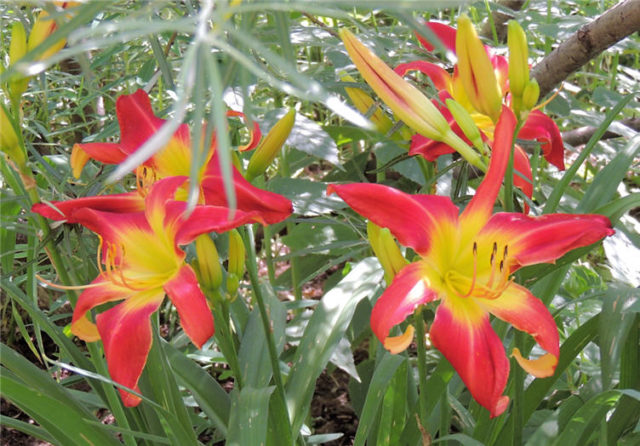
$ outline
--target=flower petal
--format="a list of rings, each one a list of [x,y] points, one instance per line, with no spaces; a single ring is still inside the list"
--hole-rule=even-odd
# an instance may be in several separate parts
[[[148,95],[144,90],[140,89],[132,94],[119,96],[116,102],[116,111],[121,133],[121,145],[128,155],[136,150],[158,131],[165,121],[155,116]]]
[[[180,317],[180,322],[185,332],[194,344],[199,348],[214,334],[214,322],[212,314],[208,306],[206,299],[199,286],[194,272],[191,267],[185,264],[173,278],[165,283],[164,288],[165,291],[176,308]]]
[[[101,338],[94,323],[87,318],[86,313],[97,306],[109,302],[125,299],[134,293],[131,289],[118,286],[106,279],[101,274],[97,278],[92,281],[90,287],[84,290],[80,295],[74,309],[71,326],[71,332],[86,342],[95,342]]]
[[[86,197],[63,201],[56,201],[45,203],[37,203],[33,205],[32,211],[52,220],[67,220],[68,223],[74,223],[78,222],[72,216],[77,209],[86,208],[90,208],[96,210],[123,213],[139,212],[144,210],[144,199],[135,191],[130,193]]]
[[[117,143],[92,143],[76,144],[73,146],[71,158],[71,163],[74,173],[79,173],[86,162],[85,158],[87,157],[106,164],[118,164],[125,160],[127,156],[127,152],[125,151],[124,147]]]
[[[362,76],[371,87],[402,121],[415,131],[433,139],[442,139],[450,130],[444,118],[428,98],[417,88],[406,81],[389,67],[351,33],[345,29],[340,29],[340,35],[349,54]]]
[[[545,305],[525,288],[512,282],[506,289],[501,296],[494,300],[484,299],[475,300],[480,306],[500,319],[511,324],[516,328],[532,335],[541,348],[548,352],[554,360],[550,360],[546,355],[541,357],[542,361],[536,362],[523,359],[518,351],[514,351],[514,356],[528,372],[537,377],[547,377],[553,375],[559,356],[559,335],[554,319]]]
[[[503,180],[510,155],[514,132],[516,124],[516,119],[512,111],[504,105],[495,130],[491,157],[489,167],[486,176],[478,188],[475,194],[461,215],[461,220],[473,219],[478,228],[481,228],[491,215],[494,204]]]
[[[164,297],[164,291],[160,289],[154,289],[149,291],[141,292],[122,303],[100,314],[96,318],[98,330],[102,339],[109,372],[113,381],[139,392],[138,382],[147,359],[152,343],[152,337],[150,315],[158,309]],[[140,398],[126,391],[118,389],[126,408],[135,406],[140,403]]]
[[[480,234],[480,239],[488,239],[481,243],[493,243],[493,241],[503,241],[502,244],[507,244],[511,263],[512,271],[522,266],[540,263],[547,263],[552,262],[566,253],[573,249],[589,245],[598,241],[605,237],[614,233],[608,218],[600,215],[590,214],[550,214],[537,217],[531,217],[516,213],[496,213],[489,221]]]
[[[237,209],[248,213],[257,212],[266,224],[273,224],[281,221],[289,217],[293,211],[292,202],[281,195],[268,191],[260,189],[252,185],[232,166],[233,174],[233,180],[235,188]],[[206,204],[217,206],[228,206],[221,169],[219,163],[217,151],[209,162],[201,184]]]
[[[410,71],[419,71],[430,78],[437,90],[442,90],[451,91],[451,75],[444,69],[438,65],[423,61],[415,61],[398,65],[394,70],[398,75],[403,76]]]
[[[561,134],[554,120],[539,110],[530,112],[525,123],[518,133],[519,138],[530,140],[534,139],[542,143],[541,148],[544,156],[547,161],[555,166],[560,170],[564,170],[564,146]]]
[[[441,23],[431,21],[424,24],[429,28],[446,48],[454,53],[456,52],[456,29],[448,25]],[[432,43],[417,33],[416,36],[422,45],[429,51],[433,51],[435,47]]]
[[[250,138],[249,142],[245,145],[239,146],[238,149],[240,151],[247,151],[252,149],[256,147],[259,143],[262,138],[262,134],[259,126],[257,122],[253,121],[252,129],[250,131]],[[232,110],[228,110],[226,114],[228,116],[237,116],[242,118],[245,123],[249,128],[249,122],[244,113]]]
[[[176,234],[175,236],[176,244],[181,245],[190,243],[203,233],[216,232],[221,233],[248,223],[258,222],[265,223],[259,211],[248,212],[237,210],[231,216],[229,208],[220,206],[199,205],[185,218],[180,220],[176,227]],[[175,215],[180,216],[185,215],[186,207],[186,202],[174,201],[165,203],[167,215]]]
[[[412,248],[420,254],[426,254],[429,250],[433,238],[442,233],[447,224],[456,225],[458,210],[448,197],[425,195],[420,196],[410,195],[393,188],[378,184],[354,183],[350,184],[328,186],[328,193],[336,193],[354,210],[380,227],[388,228],[401,244]]]
[[[509,361],[506,357],[502,343],[491,326],[487,313],[475,304],[474,299],[466,299],[448,295],[438,307],[430,333],[432,343],[443,354],[456,370],[476,401],[490,412],[491,418],[500,415],[507,407],[510,398],[502,395],[505,388],[509,372]]]
[[[514,149],[514,167],[513,184],[520,189],[527,197],[531,198],[533,191],[533,178],[529,159],[524,151],[521,147],[516,145]],[[525,214],[529,213],[529,207],[527,203],[524,203]]]
[[[409,346],[407,342],[400,342],[397,346],[393,336],[389,344],[389,333],[392,327],[402,322],[415,311],[416,307],[424,303],[437,299],[437,293],[430,288],[430,283],[426,274],[424,264],[417,262],[406,266],[396,275],[391,284],[376,301],[371,314],[371,328],[376,337],[393,353],[399,352],[399,345]]]

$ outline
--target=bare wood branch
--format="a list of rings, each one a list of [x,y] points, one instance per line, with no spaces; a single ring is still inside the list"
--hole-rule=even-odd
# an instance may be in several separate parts
[[[574,146],[578,146],[586,144],[598,128],[591,126],[584,126],[568,131],[562,132],[562,138],[564,143]],[[620,123],[636,131],[640,131],[640,118],[630,118],[620,121]],[[610,139],[622,136],[617,133],[612,131],[607,131],[601,139]]]
[[[492,14],[493,21],[495,25],[498,41],[504,43],[507,39],[507,22],[514,17],[509,14],[507,14],[500,10],[495,10]],[[514,11],[519,11],[525,3],[525,0],[501,0],[496,3],[503,7],[508,8]],[[491,20],[487,20],[480,31],[480,35],[489,39],[493,39]]]
[[[531,74],[538,82],[540,87],[540,96],[543,97],[570,75],[593,58],[611,46],[640,29],[640,0],[624,0],[604,13],[593,21],[583,26],[567,40],[562,43],[533,68]]]

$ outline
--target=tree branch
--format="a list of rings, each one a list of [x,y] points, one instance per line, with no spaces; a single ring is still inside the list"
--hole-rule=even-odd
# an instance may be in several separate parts
[[[563,142],[572,146],[578,146],[586,144],[598,128],[591,126],[584,126],[568,131],[562,132],[562,138]],[[640,131],[640,118],[630,118],[620,121],[620,123],[636,131]],[[622,136],[613,131],[607,131],[602,137],[601,139],[609,139]]]
[[[504,43],[507,39],[507,22],[514,16],[497,9],[492,12],[492,20],[488,19],[484,24],[480,32],[481,36],[491,39],[493,39],[492,27],[491,22],[493,21],[495,25],[498,41]],[[525,3],[525,0],[500,0],[496,3],[504,8],[508,8],[514,11],[519,11]]]
[[[567,40],[561,44],[532,69],[531,76],[538,81],[540,88],[540,97],[544,97],[548,93],[558,84],[593,58],[614,44],[640,29],[640,0],[625,0],[608,10],[595,20],[583,26]]]

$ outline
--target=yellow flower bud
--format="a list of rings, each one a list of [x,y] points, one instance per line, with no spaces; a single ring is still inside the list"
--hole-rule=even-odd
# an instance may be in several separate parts
[[[530,110],[534,108],[538,102],[540,91],[539,85],[536,79],[531,79],[527,84],[524,89],[522,97],[522,106],[524,110]]]
[[[467,16],[463,15],[458,20],[458,27],[456,35],[456,51],[458,58],[458,72],[468,98],[475,109],[486,115],[490,116],[493,122],[497,122],[502,108],[502,99],[499,84],[491,62],[482,43],[479,38],[471,21]]]
[[[54,33],[57,28],[57,24],[44,9],[39,14],[30,32],[27,44],[28,51],[31,51],[44,42],[50,35]],[[62,49],[66,43],[66,39],[60,39],[51,46],[37,58],[41,60],[47,59]],[[59,7],[65,9],[70,8],[78,4],[78,2],[66,1],[63,2],[59,1],[54,3]],[[67,14],[68,18],[71,15]]]
[[[195,241],[196,254],[197,258],[196,264],[197,268],[199,283],[207,290],[215,291],[221,286],[223,277],[218,254],[215,244],[208,234],[201,234]]]
[[[469,112],[461,105],[452,99],[446,99],[446,104],[448,109],[465,135],[480,152],[484,152],[484,145],[479,128],[478,127]]]
[[[512,96],[522,96],[524,90],[529,81],[528,50],[526,35],[523,29],[517,22],[512,20],[508,24],[509,71],[509,79],[510,89]]]
[[[16,22],[12,25],[11,40],[9,51],[9,66],[13,65],[23,57],[27,51],[27,41],[25,30],[21,22]],[[13,104],[19,104],[21,96],[27,88],[29,82],[29,78],[16,73],[10,79],[8,83],[8,92]]]
[[[6,154],[15,165],[19,171],[23,171],[26,167],[26,154],[20,143],[18,135],[11,119],[9,118],[5,104],[0,104],[0,151]]]
[[[292,108],[285,116],[278,121],[258,145],[249,162],[246,173],[246,178],[250,180],[265,172],[267,168],[275,158],[287,139],[294,125],[296,112]]]
[[[27,51],[27,39],[25,30],[21,22],[14,22],[12,26],[11,35],[11,39],[9,51],[9,64],[13,65],[25,55]]]
[[[380,262],[385,273],[385,281],[389,284],[395,276],[408,262],[403,255],[395,241],[393,236],[387,228],[382,228],[369,221],[367,222],[367,234],[374,253]]]
[[[362,90],[362,89],[354,87],[345,87],[346,92],[358,111],[363,114],[367,114],[372,107],[376,107],[373,113],[369,118],[374,124],[376,128],[380,133],[385,134],[392,128],[393,123],[389,117],[385,115],[381,109],[375,105],[375,100]],[[341,74],[341,80],[345,82],[356,82],[354,78],[346,74]]]
[[[396,73],[363,44],[348,30],[342,29],[340,35],[351,58],[361,74],[370,86],[401,120],[415,131],[431,139],[442,141],[443,137],[451,130],[446,120],[432,102],[415,87]]]
[[[231,294],[235,294],[238,288],[239,279],[244,275],[245,261],[245,257],[246,253],[244,244],[241,236],[237,230],[233,229],[228,232],[229,236],[228,262],[227,291]]]

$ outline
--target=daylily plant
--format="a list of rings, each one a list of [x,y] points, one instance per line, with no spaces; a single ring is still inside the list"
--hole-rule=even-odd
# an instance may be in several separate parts
[[[154,115],[148,95],[141,89],[132,94],[120,96],[116,103],[116,110],[121,132],[121,143],[87,143],[74,145],[71,157],[71,164],[74,176],[79,177],[84,166],[91,158],[107,164],[119,164],[141,147],[166,121]],[[191,139],[188,125],[182,124],[164,148],[157,152],[137,168],[138,192],[100,197],[87,197],[87,204],[96,209],[111,211],[118,211],[124,206],[130,210],[142,210],[144,202],[143,198],[149,186],[159,179],[175,176],[189,176],[192,157]],[[259,211],[258,221],[268,224],[276,223],[288,217],[292,211],[291,202],[283,196],[254,187],[246,180],[238,170],[232,167],[237,206],[240,211]],[[213,137],[200,176],[201,196],[206,204],[221,206],[227,206],[227,202],[219,159],[217,154],[215,137]],[[239,150],[249,150],[259,143],[261,135],[256,123],[249,144]],[[53,204],[65,215],[64,202],[57,202]],[[178,196],[184,200],[187,196],[187,188],[181,188]],[[55,218],[56,211],[52,209],[46,217]],[[229,112],[234,116],[243,116],[238,112]],[[58,213],[57,219],[65,218]]]
[[[408,347],[412,340],[414,329],[410,324],[403,335],[390,337],[390,329],[402,322],[420,306],[440,300],[429,334],[432,344],[450,361],[478,403],[490,411],[492,417],[500,415],[507,407],[510,398],[503,394],[509,373],[509,362],[501,341],[491,327],[489,313],[532,335],[546,353],[537,359],[525,359],[516,348],[511,354],[526,371],[537,377],[552,376],[558,361],[559,351],[559,335],[553,318],[543,303],[524,287],[514,282],[512,274],[522,266],[553,261],[572,249],[592,244],[613,233],[609,220],[601,215],[554,214],[532,217],[519,213],[500,212],[492,215],[493,207],[506,171],[517,120],[509,108],[503,107],[495,132],[495,142],[487,174],[473,198],[461,213],[448,197],[429,195],[410,195],[385,185],[371,184],[330,185],[328,191],[336,193],[358,213],[380,227],[388,228],[401,244],[413,249],[418,255],[417,260],[403,267],[375,304],[371,317],[372,331],[390,352],[397,353]]]
[[[495,54],[492,48],[482,45],[470,21],[465,15],[459,19],[459,29],[435,22],[425,23],[431,32],[436,35],[444,46],[458,56],[458,63],[451,74],[438,65],[423,61],[415,61],[399,65],[395,70],[401,76],[411,71],[419,71],[429,77],[438,91],[445,91],[470,112],[475,122],[489,140],[493,140],[496,110],[499,112],[502,102],[511,105],[510,88],[510,65],[506,58]],[[539,110],[529,111],[527,118],[519,132],[518,137],[527,140],[536,140],[540,142],[543,155],[548,161],[559,169],[564,170],[564,149],[559,129],[553,120]],[[443,153],[452,153],[454,149],[434,140],[418,134],[413,137],[410,153],[422,155],[429,160],[433,160]],[[518,49],[518,54],[510,54],[511,60],[525,52],[526,46],[511,45],[512,52]],[[435,48],[432,42],[418,35],[418,39],[429,52]],[[523,78],[521,65],[511,62],[520,74],[517,78]],[[519,81],[518,86],[520,94],[524,88]],[[526,157],[520,147],[516,146],[516,150]],[[521,168],[530,168],[527,163]]]
[[[222,232],[252,221],[256,213],[237,211],[231,220],[227,207],[199,205],[185,218],[186,202],[175,200],[176,191],[185,183],[187,177],[172,177],[155,182],[144,199],[144,211],[119,213],[101,211],[84,207],[84,203],[75,201],[74,205],[67,208],[70,220],[83,225],[98,234],[100,241],[98,256],[99,275],[80,295],[74,310],[71,327],[72,333],[87,342],[102,341],[110,375],[114,381],[139,392],[138,383],[152,343],[150,315],[157,310],[166,294],[176,307],[184,332],[199,349],[214,333],[214,321],[206,299],[200,288],[194,270],[184,261],[186,254],[178,247],[192,242],[199,235],[213,231]],[[86,313],[100,305],[116,301],[123,301],[97,315],[95,325]],[[136,406],[140,401],[140,397],[119,388],[125,406]],[[46,207],[36,206],[33,211],[43,213]]]

